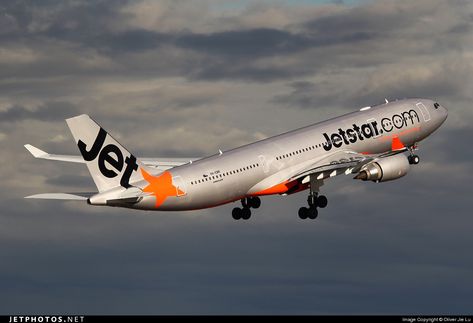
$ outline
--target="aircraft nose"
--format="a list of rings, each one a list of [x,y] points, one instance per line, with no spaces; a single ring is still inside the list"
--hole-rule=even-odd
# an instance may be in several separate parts
[[[437,102],[436,101],[433,105],[433,106],[435,110],[436,117],[439,121],[441,125],[447,118],[448,116],[448,111],[445,107],[441,105]]]
[[[447,119],[448,115],[448,111],[445,107],[441,106],[442,122],[443,122]]]

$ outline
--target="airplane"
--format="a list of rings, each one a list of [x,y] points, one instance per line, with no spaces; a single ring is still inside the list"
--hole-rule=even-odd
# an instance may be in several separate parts
[[[137,158],[87,115],[83,114],[66,120],[81,154],[76,156],[50,154],[31,145],[24,145],[35,158],[78,163],[85,163],[99,192],[36,194],[25,198],[82,200],[93,206],[109,206],[145,210],[178,211],[204,209],[240,201],[242,206],[233,208],[232,217],[236,220],[248,220],[251,216],[251,209],[260,208],[262,195],[290,195],[308,189],[307,205],[300,208],[297,215],[302,219],[317,219],[319,208],[325,208],[328,203],[327,197],[320,194],[320,189],[327,180],[335,176],[355,174],[354,179],[379,183],[394,180],[405,176],[412,165],[418,164],[421,158],[413,152],[418,149],[418,143],[430,135],[443,124],[449,112],[435,100],[414,98],[398,100],[361,108],[357,111],[259,141],[203,158]]]

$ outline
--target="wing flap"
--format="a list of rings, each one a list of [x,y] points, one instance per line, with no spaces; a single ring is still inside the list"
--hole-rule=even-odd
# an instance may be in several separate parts
[[[312,175],[316,175],[318,179],[322,180],[323,179],[343,174],[347,175],[358,171],[363,166],[374,159],[374,156],[370,155],[365,155],[351,151],[340,151],[315,162],[307,166],[293,175],[289,180],[302,180],[302,184],[309,181],[308,176]]]

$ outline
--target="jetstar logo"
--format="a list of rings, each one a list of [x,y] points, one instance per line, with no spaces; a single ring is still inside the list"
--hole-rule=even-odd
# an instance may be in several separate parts
[[[95,160],[98,156],[98,166],[101,173],[108,178],[113,178],[123,171],[124,164],[126,164],[126,168],[122,175],[120,182],[121,186],[126,188],[130,187],[129,181],[133,171],[138,171],[138,165],[136,161],[136,157],[131,154],[125,158],[120,148],[113,144],[109,144],[103,147],[107,134],[107,132],[102,128],[101,128],[90,150],[87,149],[87,145],[81,140],[78,141],[78,147],[85,161],[90,161]]]
[[[99,132],[92,146],[88,150],[86,144],[81,140],[78,141],[78,147],[85,161],[92,161],[97,159],[98,167],[102,175],[108,178],[114,178],[123,172],[120,182],[121,186],[127,188],[132,187],[129,183],[132,173],[138,170],[137,158],[131,154],[125,158],[121,150],[117,145],[111,143],[104,146],[107,135],[107,133],[104,129],[100,128]],[[171,196],[177,196],[184,195],[185,192],[173,184],[172,175],[168,170],[157,176],[153,176],[141,167],[141,176],[149,183],[143,189],[143,191],[152,195],[156,198],[156,202],[155,206],[158,207],[163,204],[166,199]]]
[[[339,128],[338,132],[330,134],[322,133],[326,141],[323,145],[323,147],[326,151],[330,151],[333,147],[340,148],[343,144],[348,145],[356,143],[358,140],[362,141],[369,138],[378,136],[384,133],[388,133],[396,129],[400,129],[409,125],[409,121],[412,126],[416,122],[414,121],[420,122],[419,116],[415,110],[411,109],[411,110],[396,114],[389,118],[382,118],[380,126],[377,121],[373,121],[361,125],[353,124],[352,128],[346,129]]]
[[[157,176],[153,176],[148,173],[143,169],[141,169],[142,176],[149,184],[143,188],[143,191],[155,196],[156,200],[155,206],[158,207],[163,203],[167,197],[182,195],[186,193],[173,184],[172,176],[170,172],[166,171],[161,174]]]

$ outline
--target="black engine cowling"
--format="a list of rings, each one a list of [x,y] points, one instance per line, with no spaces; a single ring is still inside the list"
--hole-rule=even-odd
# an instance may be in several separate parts
[[[400,154],[392,156],[383,158],[370,163],[364,166],[355,178],[365,181],[369,180],[377,182],[383,182],[392,180],[397,179],[406,175],[410,168],[409,162],[407,158],[404,154]]]

